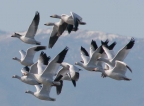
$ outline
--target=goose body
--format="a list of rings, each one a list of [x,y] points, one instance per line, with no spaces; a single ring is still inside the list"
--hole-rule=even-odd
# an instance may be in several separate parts
[[[27,66],[23,68],[22,67],[21,71],[23,75],[21,77],[17,75],[12,76],[12,78],[16,78],[23,82],[27,84],[34,85],[39,85],[40,83],[36,80],[34,75],[30,73],[30,70]]]
[[[23,65],[25,66],[29,66],[33,64],[34,64],[33,59],[36,52],[41,50],[45,50],[46,48],[46,46],[35,46],[33,47],[32,47],[28,49],[27,49],[26,53],[24,50],[21,50],[19,51],[21,55],[21,59],[19,59],[16,57],[13,58],[13,60],[17,60],[19,62]]]
[[[56,99],[55,98],[51,98],[49,95],[51,89],[51,85],[45,85],[39,86],[41,85],[35,85],[36,91],[37,92],[33,92],[28,90],[24,93],[28,93],[33,95],[37,98],[43,100],[51,101],[55,101]]]
[[[73,12],[70,12],[71,15],[62,14],[61,16],[55,14],[50,16],[50,17],[54,18],[58,18],[62,20],[64,22],[68,24],[67,28],[69,33],[71,32],[74,27],[75,32],[76,31],[78,30],[78,26],[79,24],[84,25],[87,23],[83,22],[82,23],[82,18],[80,16]]]
[[[132,79],[130,79],[125,76],[125,74],[127,70],[127,68],[132,72],[131,68],[125,63],[120,61],[116,60],[116,63],[114,67],[107,70],[104,71],[106,72],[104,72],[106,76],[107,76],[113,79],[118,80],[127,80],[128,81]]]

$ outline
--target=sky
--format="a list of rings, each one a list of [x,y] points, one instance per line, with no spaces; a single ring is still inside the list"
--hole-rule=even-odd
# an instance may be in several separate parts
[[[4,0],[0,0],[0,30],[1,30],[9,32],[17,32],[27,30],[34,16],[36,11],[40,11],[40,21],[39,28],[41,29],[45,29],[49,27],[45,26],[44,27],[44,23],[49,22],[56,22],[59,20],[48,17],[53,14],[70,14],[70,10],[80,15],[83,19],[83,21],[87,23],[86,25],[80,27],[80,29],[86,30],[101,31],[107,33],[112,33],[121,35],[128,36],[143,38],[144,30],[143,31],[144,25],[144,11],[143,13],[144,7],[144,1],[142,0],[86,0],[88,1],[80,0],[70,0],[72,1],[64,0],[33,0]]]

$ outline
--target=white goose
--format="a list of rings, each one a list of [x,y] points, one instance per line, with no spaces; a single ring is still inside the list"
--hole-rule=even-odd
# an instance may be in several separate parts
[[[79,24],[84,25],[87,23],[83,22],[82,23],[82,18],[80,16],[73,12],[70,12],[71,15],[62,14],[61,16],[55,14],[50,16],[50,17],[54,18],[58,18],[62,20],[64,22],[68,24],[67,29],[69,33],[73,30],[72,29],[76,30],[74,31],[78,30],[78,26]]]
[[[23,82],[27,84],[33,85],[37,85],[41,83],[38,83],[33,74],[39,74],[43,72],[38,70],[41,70],[39,69],[43,70],[45,70],[43,69],[47,66],[45,65],[48,65],[48,61],[50,60],[50,57],[47,57],[45,53],[43,52],[42,51],[39,57],[38,62],[37,62],[31,66],[30,70],[28,66],[27,68],[27,66],[21,69],[22,75],[21,77],[17,75],[12,76],[12,78],[16,78]]]
[[[100,46],[97,50],[96,49],[94,53],[93,53],[91,58],[90,59],[88,52],[84,49],[86,48],[81,47],[81,57],[83,61],[83,63],[81,62],[76,62],[75,65],[78,65],[89,71],[97,71],[102,72],[103,70],[103,68],[97,66],[96,63],[99,56],[103,53],[102,46]]]
[[[33,44],[40,45],[40,42],[36,41],[34,38],[35,34],[36,34],[39,23],[40,17],[39,12],[36,12],[35,15],[35,17],[34,17],[32,22],[30,26],[29,27],[28,31],[27,31],[26,35],[21,35],[17,33],[13,33],[15,34],[10,37],[17,37],[18,38],[25,43],[29,44]]]
[[[51,98],[49,95],[50,91],[51,91],[51,87],[53,86],[49,85],[45,85],[39,86],[41,85],[35,85],[36,91],[37,92],[33,92],[28,90],[24,93],[28,93],[33,95],[39,99],[44,100],[51,101],[55,101],[56,99],[55,98]]]
[[[61,80],[67,80],[72,81],[73,84],[76,88],[76,81],[78,81],[79,77],[79,71],[82,70],[78,68],[74,65],[64,62],[61,63],[62,68],[58,71],[56,78],[60,76],[62,76]]]
[[[47,89],[51,89],[48,87],[55,86],[57,87],[57,90],[61,90],[62,85],[62,81],[61,83],[58,79],[53,80],[53,78],[56,74],[56,72],[57,72],[61,62],[63,62],[63,61],[68,50],[67,46],[63,51],[62,51],[52,60],[51,61],[46,67],[44,71],[40,74],[34,74],[34,75],[36,79],[39,83],[44,84],[42,85],[47,87]],[[58,78],[61,79],[61,78],[62,77]],[[62,91],[57,91],[60,92]]]
[[[107,69],[109,70],[105,70],[104,74],[109,77],[116,80],[124,80],[128,81],[132,79],[127,78],[125,75],[127,68],[132,72],[131,68],[125,63],[120,61],[116,60],[115,66],[112,68]]]
[[[133,46],[135,42],[134,38],[131,38],[130,42],[120,50],[118,52],[114,57],[113,53],[111,53],[111,51],[107,48],[104,46],[102,46],[108,58],[109,59],[101,58],[101,57],[97,60],[102,61],[107,63],[109,67],[113,68],[115,66],[115,62],[116,60],[123,61],[126,57]]]
[[[49,26],[53,26],[52,32],[51,32],[50,36],[49,43],[48,47],[51,48],[52,48],[58,39],[66,29],[66,28],[68,24],[64,22],[61,20],[58,22],[54,23],[50,23],[50,22],[43,25]]]
[[[23,82],[27,84],[34,85],[39,85],[40,83],[36,80],[34,75],[32,74],[28,74],[31,73],[29,68],[27,66],[23,68],[22,67],[21,71],[23,75],[21,77],[17,75],[13,75],[12,78],[16,78]]]
[[[23,65],[25,66],[29,66],[33,64],[34,64],[33,61],[34,56],[37,51],[44,50],[46,49],[46,46],[35,46],[33,47],[32,47],[28,49],[27,49],[26,53],[24,50],[21,50],[19,51],[21,55],[21,59],[19,59],[16,57],[13,58],[13,60],[17,60],[19,62]]]

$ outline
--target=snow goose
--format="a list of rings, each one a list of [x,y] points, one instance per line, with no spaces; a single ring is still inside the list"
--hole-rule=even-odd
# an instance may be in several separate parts
[[[23,82],[27,84],[34,85],[39,85],[40,84],[35,78],[33,74],[28,74],[31,73],[29,67],[25,66],[27,67],[22,68],[21,71],[23,75],[21,77],[17,75],[13,75],[12,78],[16,78]]]
[[[132,79],[127,78],[125,75],[125,74],[127,70],[127,68],[132,72],[131,68],[125,63],[120,61],[116,60],[115,66],[112,68],[107,69],[109,70],[105,70],[104,74],[106,75],[103,77],[107,76],[113,79],[118,80],[124,80],[128,81]]]
[[[70,12],[71,15],[62,14],[61,16],[55,14],[50,16],[50,17],[54,18],[58,18],[62,20],[64,22],[68,24],[67,29],[69,33],[72,31],[73,28],[76,32],[78,29],[78,25],[81,24],[79,25],[84,25],[87,23],[83,22],[82,23],[82,18],[80,16],[73,12]]]
[[[19,59],[16,57],[13,58],[13,60],[17,60],[19,62],[23,65],[25,66],[29,66],[33,64],[33,59],[36,52],[42,50],[46,49],[46,46],[36,46],[32,47],[26,50],[28,51],[26,52],[23,50],[21,50],[19,51],[21,55],[21,59]]]
[[[101,46],[96,50],[95,51],[92,55],[92,57],[90,58],[88,53],[85,48],[84,49],[81,45],[81,57],[83,61],[81,62],[76,62],[75,65],[78,65],[89,71],[97,71],[101,72],[104,70],[102,68],[97,66],[96,63],[97,60],[99,56],[103,53],[102,46]]]
[[[64,62],[61,63],[62,68],[58,71],[56,78],[60,76],[62,76],[61,80],[68,80],[72,81],[73,84],[76,88],[76,81],[78,81],[79,77],[79,71],[82,70],[78,68],[74,65]]]
[[[108,58],[109,59],[101,58],[101,57],[97,60],[102,61],[107,63],[110,68],[111,66],[111,68],[115,66],[115,62],[116,60],[123,61],[126,57],[133,46],[135,42],[135,39],[133,38],[131,38],[130,42],[120,50],[118,52],[114,57],[113,55],[110,51],[109,49],[104,46],[102,46]]]
[[[42,74],[34,74],[34,75],[38,82],[43,84],[44,85],[59,85],[62,83],[53,80],[53,78],[56,74],[56,72],[57,72],[60,65],[60,63],[62,63],[64,59],[66,54],[67,54],[68,48],[67,46],[64,50],[63,50],[52,60],[50,62],[46,67],[44,71],[43,70]]]
[[[25,43],[29,44],[33,44],[40,45],[40,42],[36,41],[34,38],[35,35],[37,31],[39,23],[40,17],[39,12],[36,12],[32,22],[30,26],[29,27],[28,31],[27,31],[26,35],[21,35],[17,33],[13,33],[15,34],[10,37],[17,37],[18,38]]]
[[[51,90],[51,85],[49,84],[50,85],[45,85],[39,86],[41,85],[35,85],[36,91],[37,92],[33,92],[28,90],[24,93],[28,93],[33,95],[39,99],[44,100],[51,101],[55,101],[56,99],[55,98],[51,98],[49,95]]]

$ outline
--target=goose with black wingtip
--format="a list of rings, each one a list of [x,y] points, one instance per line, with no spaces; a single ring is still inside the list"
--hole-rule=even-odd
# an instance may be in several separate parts
[[[40,42],[35,40],[35,38],[34,38],[38,28],[40,17],[40,15],[38,11],[37,10],[31,24],[28,29],[27,33],[25,35],[17,34],[19,33],[15,33],[10,37],[15,37],[20,39],[21,41],[25,43],[30,44],[40,45],[41,43]]]

